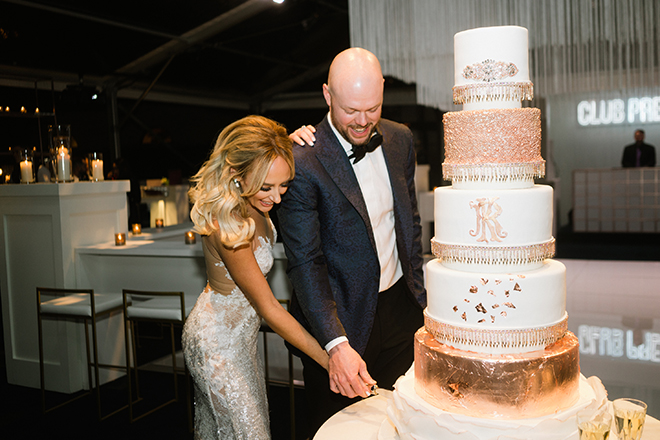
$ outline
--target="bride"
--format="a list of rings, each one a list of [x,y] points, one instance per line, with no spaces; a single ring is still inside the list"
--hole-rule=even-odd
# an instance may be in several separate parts
[[[272,248],[277,236],[268,214],[286,190],[294,175],[292,144],[284,127],[273,121],[259,116],[248,116],[229,125],[221,132],[209,159],[193,178],[193,186],[188,194],[194,203],[191,213],[196,232],[201,233],[207,273],[208,284],[198,299],[185,324],[182,341],[186,363],[194,381],[195,395],[195,439],[270,439],[270,429],[263,367],[257,353],[257,338],[262,317],[274,331],[327,369],[328,355],[317,342],[279,303],[272,293],[265,277],[273,264]]]

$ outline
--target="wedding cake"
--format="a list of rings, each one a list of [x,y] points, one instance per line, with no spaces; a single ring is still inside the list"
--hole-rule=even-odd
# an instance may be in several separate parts
[[[533,86],[529,79],[527,30],[521,26],[483,27],[454,35],[455,70],[454,103],[463,105],[463,110],[444,114],[445,146],[444,178],[452,181],[452,186],[434,189],[434,235],[431,248],[436,259],[429,262],[426,269],[428,302],[424,326],[415,335],[415,365],[397,381],[387,415],[401,439],[577,439],[576,413],[583,408],[606,405],[606,393],[599,379],[580,376],[578,339],[567,329],[565,266],[553,260],[555,243],[552,235],[553,191],[549,186],[534,184],[534,179],[545,175],[545,162],[541,156],[541,121],[539,108],[522,108],[521,101],[533,99]]]

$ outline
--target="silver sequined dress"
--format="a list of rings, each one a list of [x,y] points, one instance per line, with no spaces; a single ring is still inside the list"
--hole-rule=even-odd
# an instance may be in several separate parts
[[[231,278],[218,254],[212,237],[202,237],[209,285],[199,297],[185,324],[182,339],[185,360],[194,382],[195,404],[195,439],[259,439],[270,439],[269,419],[263,366],[257,352],[257,340],[261,319],[253,307]],[[257,236],[255,242],[254,255],[264,277],[273,266],[272,243],[267,237]],[[274,236],[276,231],[270,223]]]

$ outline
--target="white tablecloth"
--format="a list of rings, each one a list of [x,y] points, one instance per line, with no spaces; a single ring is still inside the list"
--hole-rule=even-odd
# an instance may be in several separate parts
[[[378,396],[369,397],[346,408],[326,421],[315,436],[313,440],[398,440],[398,436],[389,423],[383,423],[386,418],[387,399],[391,396],[391,391],[381,389]],[[642,440],[660,440],[660,421],[647,415]],[[615,434],[611,438],[616,439]]]

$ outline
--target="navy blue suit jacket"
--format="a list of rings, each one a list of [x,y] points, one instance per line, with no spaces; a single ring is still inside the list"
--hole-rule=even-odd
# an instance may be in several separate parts
[[[326,118],[316,128],[316,141],[314,147],[294,145],[296,175],[277,212],[282,237],[288,261],[288,274],[295,292],[290,311],[323,346],[337,337],[345,335],[354,349],[362,355],[367,344],[373,324],[379,292],[380,269],[373,233],[366,206],[355,174],[345,151],[334,134]],[[401,124],[381,119],[378,126],[384,140],[382,146],[392,187],[398,253],[407,286],[422,310],[426,305],[426,292],[423,285],[421,231],[414,181],[415,159],[412,134],[409,129]]]

